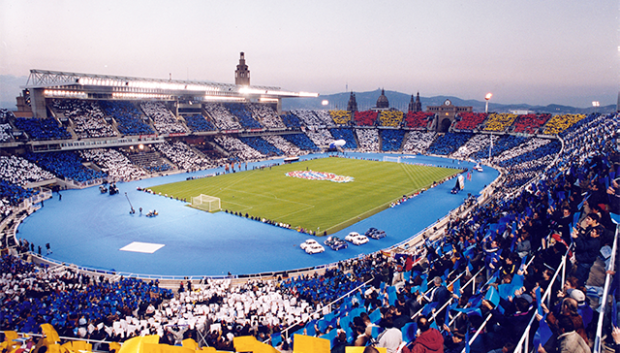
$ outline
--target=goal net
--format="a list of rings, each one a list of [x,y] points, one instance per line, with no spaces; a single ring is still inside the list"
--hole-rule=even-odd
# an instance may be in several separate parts
[[[211,212],[213,212],[221,210],[221,202],[220,198],[215,197],[207,195],[202,194],[196,197],[192,197],[192,207]]]
[[[401,157],[384,156],[383,159],[384,162],[392,162],[401,163]]]

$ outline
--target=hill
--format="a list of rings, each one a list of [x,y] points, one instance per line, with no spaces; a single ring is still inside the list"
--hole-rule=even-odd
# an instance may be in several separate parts
[[[282,110],[289,111],[295,109],[346,109],[350,94],[349,92],[344,92],[328,95],[322,95],[317,98],[298,98],[284,99],[282,105]],[[553,104],[545,106],[536,106],[525,104],[507,104],[489,103],[489,111],[501,113],[506,113],[514,111],[529,111],[539,113],[562,114],[586,114],[594,112],[593,108],[582,108]],[[426,110],[427,106],[435,106],[442,105],[446,99],[450,99],[453,105],[460,106],[472,106],[475,112],[483,112],[485,108],[485,102],[476,100],[464,100],[460,98],[452,96],[421,97],[422,109]],[[375,106],[377,99],[381,93],[381,89],[367,92],[355,92],[359,111],[367,110]],[[402,111],[406,111],[412,95],[399,92],[386,90],[385,94],[389,101],[391,107],[395,108]],[[597,111],[605,114],[615,112],[616,110],[616,105],[598,106]],[[326,107],[321,104],[322,100],[326,100],[330,103]]]

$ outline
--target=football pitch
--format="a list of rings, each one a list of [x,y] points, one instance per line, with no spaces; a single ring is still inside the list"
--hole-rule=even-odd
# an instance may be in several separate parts
[[[282,165],[160,185],[150,188],[155,194],[159,193],[191,202],[191,198],[202,194],[221,198],[221,208],[228,211],[288,224],[293,228],[301,227],[307,230],[314,230],[318,235],[334,233],[389,207],[391,203],[403,196],[412,194],[460,171],[455,169],[387,162],[340,158],[322,158]],[[321,179],[325,173],[332,173],[336,176],[327,176],[342,182],[337,182]],[[295,171],[298,176],[314,178],[306,179],[286,175]]]

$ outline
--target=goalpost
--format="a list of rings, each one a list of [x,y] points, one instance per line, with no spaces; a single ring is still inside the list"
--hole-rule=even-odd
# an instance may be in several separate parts
[[[221,202],[220,198],[215,197],[207,195],[202,194],[196,197],[192,197],[192,207],[211,212],[213,212],[221,210]]]
[[[392,162],[401,163],[401,157],[384,156],[383,159],[384,162]]]

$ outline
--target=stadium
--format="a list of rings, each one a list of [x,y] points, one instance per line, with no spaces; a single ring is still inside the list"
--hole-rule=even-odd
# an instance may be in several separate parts
[[[619,114],[559,114],[475,112],[469,107],[455,107],[449,102],[423,110],[418,95],[406,112],[392,108],[383,93],[372,110],[358,111],[353,92],[346,110],[282,110],[282,99],[319,96],[315,93],[286,91],[278,87],[251,86],[242,52],[234,84],[32,70],[15,112],[3,109],[0,118],[0,174],[2,263],[0,324],[5,336],[3,347],[10,353],[28,342],[51,351],[290,351],[343,351],[345,346],[374,346],[391,352],[406,349],[427,332],[443,332],[444,348],[453,352],[502,350],[521,353],[557,340],[559,335],[573,330],[598,353],[611,345],[611,328],[617,321],[617,267],[620,157]],[[328,244],[347,244],[335,252]]]

